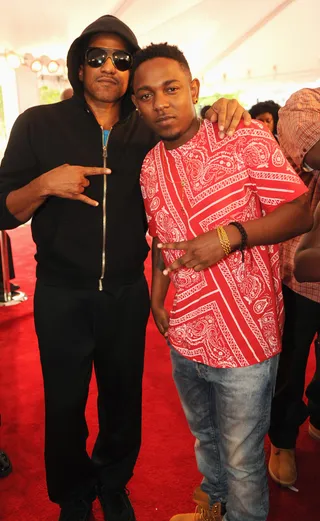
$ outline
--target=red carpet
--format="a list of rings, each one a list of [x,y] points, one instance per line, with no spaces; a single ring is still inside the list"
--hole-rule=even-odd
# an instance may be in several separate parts
[[[7,451],[12,460],[14,471],[9,477],[0,480],[0,520],[5,521],[57,521],[58,508],[47,500],[43,460],[43,403],[42,384],[36,338],[33,327],[32,306],[35,264],[33,258],[34,248],[30,235],[30,228],[26,226],[10,232],[15,260],[16,281],[28,295],[28,301],[12,308],[0,308],[0,408],[3,424],[0,430],[0,447]],[[193,440],[188,430],[172,380],[168,351],[151,318],[148,328],[146,363],[144,383],[144,411],[143,444],[135,475],[130,485],[131,497],[137,516],[137,521],[168,521],[173,514],[193,510],[193,504],[190,498],[194,487],[200,482],[193,455]],[[270,521],[319,521],[320,517],[320,444],[309,438],[305,424],[300,435],[297,454],[299,468],[298,493],[282,489],[271,483],[271,504]],[[90,451],[97,429],[95,385],[92,385],[88,405],[87,415],[91,433],[89,440]],[[99,521],[103,519],[97,503],[94,512],[94,520]],[[310,359],[308,379],[312,374],[315,360]],[[149,275],[150,271],[148,262],[147,269]]]

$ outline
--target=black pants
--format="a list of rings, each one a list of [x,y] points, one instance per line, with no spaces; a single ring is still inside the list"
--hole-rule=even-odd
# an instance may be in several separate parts
[[[35,294],[35,323],[39,344],[45,392],[45,458],[48,492],[51,500],[60,503],[80,495],[87,496],[98,479],[109,489],[123,488],[131,477],[141,443],[141,404],[145,335],[150,306],[147,283],[143,275],[137,282],[111,291],[73,290],[47,286],[38,281]],[[85,416],[85,410],[93,364],[95,371],[98,388],[99,433],[94,448],[92,458],[86,452],[86,442],[88,431]]]
[[[285,311],[286,315],[283,336],[283,349],[280,356],[275,395],[272,403],[271,420],[269,435],[271,441],[277,448],[294,448],[299,431],[299,427],[310,415],[310,421],[316,428],[320,428],[320,347],[318,341],[315,342],[316,358],[316,369],[314,377],[307,389],[306,393],[308,400],[308,406],[303,401],[306,367],[312,341],[316,334],[320,332],[320,304],[300,295],[283,284],[283,292]]]

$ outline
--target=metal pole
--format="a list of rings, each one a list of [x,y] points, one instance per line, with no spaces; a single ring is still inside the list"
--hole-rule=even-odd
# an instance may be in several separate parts
[[[8,255],[8,237],[5,231],[1,230],[0,235],[0,247],[1,251],[2,271],[3,288],[4,294],[4,302],[11,301],[12,298],[10,286],[9,260]]]

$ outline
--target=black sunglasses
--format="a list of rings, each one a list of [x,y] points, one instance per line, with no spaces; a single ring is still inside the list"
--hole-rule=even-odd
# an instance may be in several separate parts
[[[115,68],[123,72],[128,70],[132,67],[133,59],[132,55],[128,52],[124,50],[120,50],[111,48],[89,47],[86,51],[85,56],[85,60],[88,65],[93,68],[98,68],[102,66],[106,61],[109,56]]]

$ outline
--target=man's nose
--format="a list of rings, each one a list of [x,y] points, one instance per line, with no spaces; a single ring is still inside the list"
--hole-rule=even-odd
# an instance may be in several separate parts
[[[116,69],[114,65],[110,56],[108,56],[105,62],[104,62],[100,68],[101,70],[110,74],[115,73]]]
[[[157,93],[154,97],[154,110],[160,111],[163,110],[168,107],[168,102],[167,98],[164,93]]]

